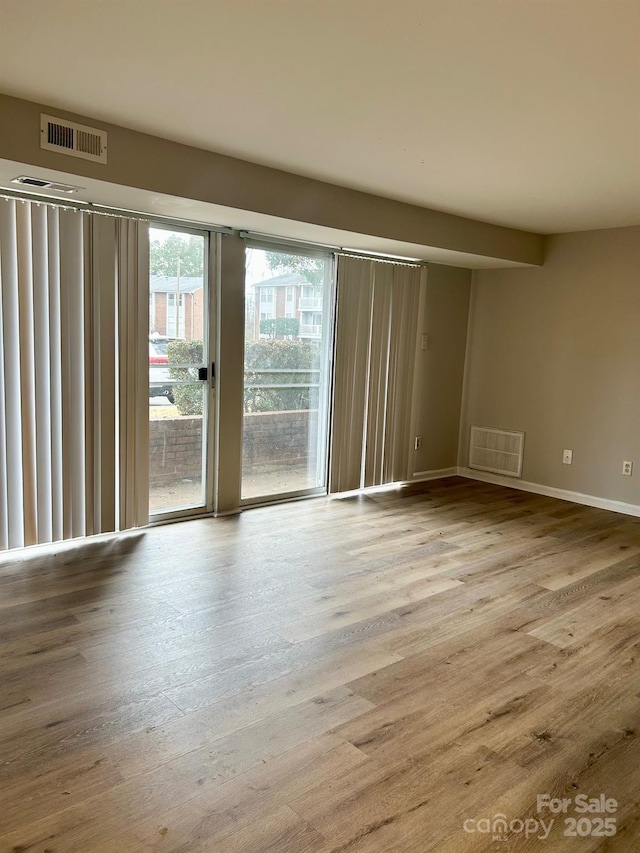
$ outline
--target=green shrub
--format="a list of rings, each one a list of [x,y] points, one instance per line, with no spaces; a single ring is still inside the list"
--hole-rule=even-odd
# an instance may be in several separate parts
[[[319,374],[312,372],[320,366],[320,351],[318,342],[295,339],[291,340],[271,338],[257,341],[247,346],[245,354],[245,376],[244,409],[246,413],[291,410],[302,410],[318,408],[318,389],[307,387],[318,383]],[[170,376],[175,380],[197,379],[197,367],[204,363],[202,341],[175,340],[169,342],[167,350],[169,363],[190,365],[194,363],[194,367],[170,367]],[[203,410],[203,389],[201,384],[193,385],[173,385],[174,401],[180,415],[201,415]],[[270,385],[293,385],[304,387],[278,388]],[[287,368],[300,372],[287,372]]]
[[[318,368],[320,363],[320,352],[318,342],[299,340],[266,339],[258,341],[247,346],[245,356],[245,383],[244,406],[245,412],[260,412],[307,409],[318,407],[318,389],[306,387],[283,388],[269,387],[269,385],[308,385],[317,383],[319,374],[311,371]],[[287,368],[302,372],[288,373]],[[275,370],[279,372],[264,372]]]
[[[167,352],[169,363],[181,364],[193,364],[197,366],[192,368],[184,367],[170,367],[169,372],[172,378],[177,380],[198,379],[197,367],[202,365],[204,361],[203,354],[203,341],[191,340],[175,340],[168,343]],[[196,385],[173,385],[173,391],[174,401],[180,415],[201,415],[203,411],[203,387],[201,383]]]

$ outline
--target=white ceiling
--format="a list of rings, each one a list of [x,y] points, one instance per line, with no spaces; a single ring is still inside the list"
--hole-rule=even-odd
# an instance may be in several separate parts
[[[640,0],[233,0],[0,0],[0,91],[300,174],[478,219],[544,233],[640,224]]]

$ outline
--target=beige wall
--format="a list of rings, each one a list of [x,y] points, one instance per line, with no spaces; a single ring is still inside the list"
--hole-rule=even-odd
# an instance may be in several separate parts
[[[217,350],[216,354],[217,372],[215,402],[218,431],[215,438],[217,464],[214,488],[214,502],[217,513],[234,512],[240,504],[243,430],[244,358],[244,329],[245,243],[239,236],[225,236],[219,238],[218,269],[219,286],[216,323]]]
[[[422,448],[415,453],[414,472],[418,473],[457,466],[458,431],[460,415],[471,282],[471,271],[459,268],[430,264],[428,268],[426,296],[421,334],[428,334],[430,348],[419,353],[417,367],[418,398],[416,416],[416,434],[422,436]]]
[[[0,158],[96,179],[118,185],[275,216],[300,222],[438,248],[528,264],[542,264],[543,243],[540,235],[486,223],[352,190],[170,141],[53,108],[0,94]],[[40,149],[40,112],[81,122],[108,131],[108,164],[104,165]]]
[[[466,465],[470,424],[519,430],[526,432],[523,480],[609,499],[640,505],[640,227],[556,235],[547,239],[545,266],[539,269],[474,271],[460,463]],[[632,478],[621,474],[623,460],[635,461]],[[573,449],[573,465],[562,465],[562,448]]]

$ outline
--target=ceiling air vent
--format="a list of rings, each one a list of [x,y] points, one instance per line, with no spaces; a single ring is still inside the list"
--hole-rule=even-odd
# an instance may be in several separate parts
[[[107,163],[107,132],[99,129],[89,127],[45,114],[41,114],[41,127],[40,131],[41,143],[40,148],[105,164]]]
[[[28,176],[19,176],[10,181],[23,186],[34,187],[41,189],[47,189],[68,194],[72,194],[78,192],[81,188],[76,186],[55,182],[49,181],[45,179],[36,178]]]

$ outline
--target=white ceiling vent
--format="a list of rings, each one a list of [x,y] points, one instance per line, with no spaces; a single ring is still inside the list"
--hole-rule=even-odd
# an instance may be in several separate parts
[[[471,430],[469,454],[469,468],[515,477],[521,477],[525,434],[520,432],[472,426]]]
[[[41,113],[40,148],[105,164],[107,163],[107,131],[86,126]]]
[[[38,189],[46,189],[69,194],[73,194],[79,191],[80,187],[28,176],[18,176],[10,182],[23,186],[34,187]]]

